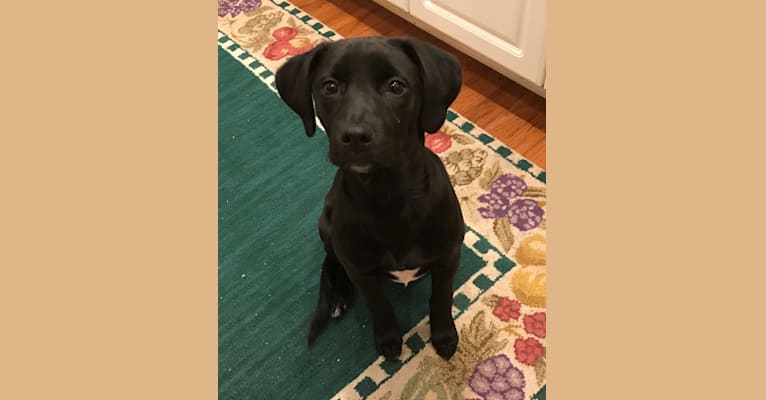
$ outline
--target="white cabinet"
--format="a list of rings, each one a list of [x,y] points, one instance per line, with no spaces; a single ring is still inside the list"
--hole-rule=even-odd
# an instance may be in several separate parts
[[[545,0],[374,0],[380,4],[432,34],[516,81],[540,94],[544,94],[545,72]]]
[[[409,0],[387,0],[388,2],[397,7],[401,10],[405,12],[409,12]]]

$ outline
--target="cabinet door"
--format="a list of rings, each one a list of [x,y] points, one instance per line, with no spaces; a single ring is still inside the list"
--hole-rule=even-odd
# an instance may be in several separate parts
[[[409,0],[374,0],[378,3],[387,3],[396,7],[406,12],[409,11]]]
[[[544,41],[545,23],[545,0],[409,0],[410,13],[429,25],[511,71],[539,86],[543,85],[545,61]]]

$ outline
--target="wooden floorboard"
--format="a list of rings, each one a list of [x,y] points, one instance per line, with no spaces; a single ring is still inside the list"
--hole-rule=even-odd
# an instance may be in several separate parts
[[[545,99],[535,94],[468,56],[462,53],[370,0],[289,0],[294,4],[345,37],[353,37],[377,35],[394,36],[408,35],[431,42],[457,55],[463,67],[463,87],[452,108],[539,166],[546,168],[546,150]]]

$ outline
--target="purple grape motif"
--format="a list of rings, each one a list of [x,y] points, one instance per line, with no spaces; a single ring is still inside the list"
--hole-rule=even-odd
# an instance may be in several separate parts
[[[544,212],[535,200],[527,199],[519,199],[512,203],[509,208],[509,219],[512,224],[522,231],[526,231],[535,228],[541,223]]]
[[[487,203],[487,207],[481,207],[477,209],[483,218],[492,219],[506,216],[510,207],[510,203],[509,199],[493,192],[492,192],[478,196],[478,200],[483,203]]]
[[[469,380],[469,386],[476,393],[482,396],[484,400],[524,400],[524,394],[525,381],[523,373],[517,368],[512,365],[509,358],[506,355],[502,354],[497,356],[491,357],[483,361],[476,366]]]
[[[510,174],[504,174],[495,179],[490,186],[490,192],[508,198],[508,199],[520,196],[526,192],[527,186],[523,179]]]
[[[532,229],[540,225],[544,212],[536,201],[529,199],[518,199],[512,202],[512,199],[522,196],[526,192],[528,188],[524,180],[516,176],[509,174],[504,174],[495,179],[490,186],[490,192],[479,196],[478,201],[487,205],[477,209],[483,218],[492,219],[507,217],[513,226],[523,231]]]
[[[231,17],[235,17],[244,11],[248,11],[257,8],[261,6],[262,0],[218,0],[218,17],[225,17],[228,13]]]

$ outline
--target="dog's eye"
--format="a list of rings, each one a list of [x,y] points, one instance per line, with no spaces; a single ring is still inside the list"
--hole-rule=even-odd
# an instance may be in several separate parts
[[[388,88],[388,90],[393,94],[398,95],[402,95],[406,89],[406,85],[402,82],[398,80],[393,80],[389,83]]]
[[[336,81],[332,80],[327,80],[329,81],[324,82],[322,86],[322,88],[323,92],[327,95],[332,95],[337,93],[338,91],[338,85]]]

